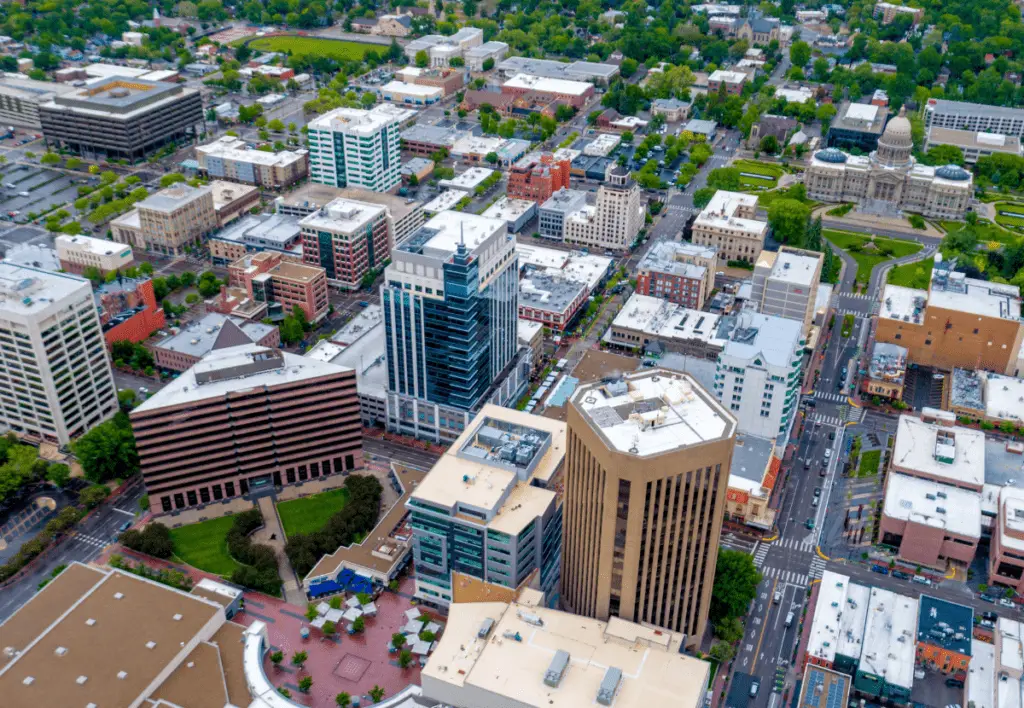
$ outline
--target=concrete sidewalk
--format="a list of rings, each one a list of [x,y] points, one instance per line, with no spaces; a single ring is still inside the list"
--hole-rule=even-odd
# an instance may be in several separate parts
[[[258,500],[258,507],[263,517],[264,526],[253,533],[252,538],[254,542],[268,545],[273,548],[277,558],[279,573],[283,583],[282,588],[285,599],[291,604],[301,607],[305,607],[307,603],[305,594],[299,583],[296,575],[291,567],[284,550],[285,537],[273,498],[268,495]]]

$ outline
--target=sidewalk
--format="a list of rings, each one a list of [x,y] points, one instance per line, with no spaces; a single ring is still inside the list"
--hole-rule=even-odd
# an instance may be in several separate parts
[[[308,603],[305,594],[301,587],[284,551],[285,535],[272,497],[266,496],[259,499],[258,507],[263,517],[264,525],[261,529],[256,530],[252,535],[252,542],[266,544],[273,548],[277,558],[279,574],[282,580],[282,589],[285,599],[291,604],[301,607]]]

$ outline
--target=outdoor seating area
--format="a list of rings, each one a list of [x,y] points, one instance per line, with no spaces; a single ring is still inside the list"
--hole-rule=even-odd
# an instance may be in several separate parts
[[[342,608],[334,609],[329,603],[322,601],[317,604],[315,608],[318,616],[309,623],[312,627],[322,630],[326,622],[330,622],[337,627],[343,622],[348,623],[348,634],[355,634],[354,623],[361,617],[375,617],[378,609],[372,599],[365,603],[361,600],[369,595],[362,593],[350,597],[343,604]]]
[[[413,607],[405,611],[406,623],[398,632],[406,637],[403,647],[407,649],[418,658],[420,666],[425,666],[428,657],[436,647],[442,630],[442,625],[417,608]],[[393,639],[388,648],[390,654],[397,654],[401,648],[395,646]]]
[[[310,585],[309,594],[312,598],[316,598],[343,592],[372,594],[374,590],[372,580],[356,573],[350,569],[346,568],[341,570],[335,580],[325,579]]]

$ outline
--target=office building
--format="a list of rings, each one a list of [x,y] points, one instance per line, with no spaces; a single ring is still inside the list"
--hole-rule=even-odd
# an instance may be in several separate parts
[[[606,342],[616,346],[651,354],[675,353],[703,360],[716,361],[725,346],[725,340],[718,335],[722,316],[684,307],[659,297],[653,297],[634,292],[616,316],[604,338]]]
[[[954,146],[961,150],[966,164],[975,164],[979,158],[996,154],[1021,155],[1021,147],[1020,138],[1016,136],[1010,136],[994,133],[977,132],[966,130],[958,130],[936,126],[929,130],[926,137],[925,149],[929,150],[935,146],[944,145]]]
[[[554,60],[517,56],[507,58],[498,65],[499,72],[506,78],[511,78],[519,74],[524,74],[541,77],[570,80],[597,84],[602,83],[607,84],[620,73],[619,65],[611,63],[599,63],[583,61],[576,61],[567,63]]]
[[[39,106],[52,100],[57,96],[75,91],[75,87],[65,84],[32,80],[19,73],[1,73],[0,78],[0,124],[17,126],[37,130],[41,129]]]
[[[588,82],[540,77],[526,74],[518,74],[502,85],[501,90],[502,94],[514,96],[538,95],[563,102],[578,109],[583,108],[594,94],[595,90],[594,85]]]
[[[1009,423],[1020,427],[1024,422],[1024,383],[1024,379],[982,371],[954,368],[951,376],[949,396],[949,409],[957,415],[987,421],[997,425]]]
[[[826,147],[833,147],[848,150],[854,147],[866,153],[875,150],[886,124],[889,113],[888,108],[867,104],[846,102],[842,104],[830,125],[826,139]]]
[[[131,247],[108,240],[82,235],[60,235],[55,238],[55,250],[62,269],[70,273],[81,274],[88,268],[95,268],[102,276],[131,267],[134,261],[133,253]]]
[[[280,253],[260,252],[243,256],[228,267],[229,285],[245,290],[254,311],[246,319],[282,318],[292,313],[296,307],[302,310],[309,322],[317,323],[326,316],[328,309],[328,279],[324,269],[318,266],[297,263],[284,259]]]
[[[663,241],[652,245],[638,266],[636,292],[642,295],[658,297],[689,308],[701,309],[714,287],[714,279],[718,263],[716,248],[683,242]]]
[[[718,359],[714,392],[736,418],[741,432],[771,439],[786,438],[795,418],[801,385],[801,368],[806,341],[802,323],[774,316],[743,311],[722,319],[716,336],[726,341]]]
[[[422,50],[427,54],[429,66],[433,68],[447,68],[451,66],[451,58],[463,58],[466,52],[483,44],[483,32],[480,28],[464,27],[451,36],[433,35],[426,35],[411,41],[403,48],[409,61],[415,63],[417,54]]]
[[[772,315],[801,321],[806,332],[814,320],[815,307],[823,262],[822,253],[783,246],[776,252],[762,251],[755,262],[751,298],[757,305],[762,314]]]
[[[743,72],[718,69],[713,72],[708,78],[708,89],[709,93],[719,93],[723,88],[727,94],[738,95],[742,92],[742,89],[748,78],[747,74]]]
[[[117,413],[118,405],[110,365],[89,280],[0,261],[0,361],[3,365],[0,380],[0,426],[30,440],[64,445]]]
[[[333,285],[349,289],[358,289],[367,275],[381,267],[388,257],[393,246],[393,224],[387,209],[378,205],[339,197],[300,221],[303,243],[303,256],[305,263],[325,268],[327,280]]]
[[[218,227],[213,191],[210,186],[193,187],[183,182],[158,192],[137,203],[135,209],[111,222],[112,235],[115,241],[128,244],[137,249],[173,256],[184,255],[189,249],[200,246],[204,238]]]
[[[390,216],[392,223],[392,243],[400,243],[420,227],[424,222],[423,203],[414,199],[401,197],[382,192],[376,192],[356,187],[340,188],[311,183],[305,185],[294,191],[277,198],[275,206],[277,213],[300,217],[308,216],[318,211],[339,197],[384,207]]]
[[[930,98],[925,106],[923,115],[926,132],[936,127],[949,129],[996,134],[1015,137],[1019,139],[1024,135],[1024,109]]]
[[[564,223],[564,240],[586,247],[621,252],[630,250],[644,224],[644,209],[639,186],[624,167],[616,165],[608,170],[607,181],[598,188],[596,203],[566,216]]]
[[[158,366],[163,369],[181,372],[195,365],[211,351],[251,343],[266,347],[280,346],[280,334],[277,327],[259,322],[246,322],[239,318],[233,318],[217,313],[209,313],[203,317],[182,327],[178,333],[170,335],[155,344],[152,350]]]
[[[657,368],[631,374],[614,383],[595,383],[576,389],[568,406],[568,435],[564,492],[562,604],[574,613],[603,620],[614,616],[686,634],[685,646],[698,646],[706,628],[737,421],[689,376]]]
[[[462,603],[452,606],[443,635],[421,675],[424,694],[445,705],[467,708],[499,708],[514,705],[518,708],[574,708],[584,705],[615,706],[619,708],[652,708],[656,707],[697,708],[704,704],[704,689],[709,679],[709,664],[681,653],[684,636],[612,618],[606,622],[580,617],[544,607],[534,591],[526,591],[515,601]]]
[[[952,270],[953,263],[942,261],[940,254],[936,254],[929,289],[924,290],[888,285],[884,288],[875,336],[876,340],[899,345],[907,349],[910,363],[950,370],[954,368],[983,369],[1003,374],[1013,374],[1020,353],[1024,327],[1021,318],[1021,300],[1019,287],[974,279]]]
[[[540,235],[560,241],[565,237],[565,223],[566,217],[579,211],[587,205],[587,193],[578,189],[560,189],[537,209],[538,230]]]
[[[256,185],[269,189],[283,189],[307,177],[309,170],[308,151],[301,149],[272,152],[247,148],[245,141],[238,137],[224,136],[210,144],[197,146],[195,150],[200,172],[214,178]]]
[[[809,663],[804,666],[803,679],[799,695],[795,704],[795,708],[822,708],[822,706],[848,706],[852,685],[851,676]]]
[[[513,199],[503,196],[483,212],[482,216],[505,221],[510,233],[518,233],[536,217],[537,203],[531,200]]]
[[[130,341],[136,343],[141,343],[166,326],[166,317],[163,308],[156,300],[151,278],[136,279],[121,277],[109,282],[104,282],[96,287],[95,297],[98,303],[99,316],[105,342],[111,348],[116,341]]]
[[[492,40],[472,48],[465,51],[464,56],[466,66],[470,71],[479,72],[485,71],[485,63],[490,59],[492,66],[502,61],[507,54],[509,47],[506,43]]]
[[[774,440],[750,435],[739,435],[736,439],[729,476],[725,520],[743,524],[766,532],[774,527],[778,511],[769,505],[774,486],[781,472],[781,459],[774,454],[776,445]]]
[[[593,294],[613,271],[614,260],[609,257],[575,251],[569,251],[547,248],[524,243],[517,243],[516,248],[522,277],[528,277],[532,274],[539,273],[560,277],[585,283],[589,292]]]
[[[530,200],[542,204],[550,199],[553,193],[570,187],[570,178],[571,160],[556,160],[549,152],[538,156],[527,156],[512,166],[508,173],[507,195],[511,198]]]
[[[718,190],[707,205],[694,221],[692,229],[692,242],[699,245],[716,247],[719,258],[726,261],[735,260],[752,263],[761,252],[768,229],[767,223],[755,219],[758,196]]]
[[[258,186],[220,180],[213,180],[206,185],[212,190],[214,209],[218,227],[223,227],[260,206],[261,191]]]
[[[1013,486],[1005,486],[999,489],[997,512],[992,527],[988,567],[990,582],[1006,586],[1017,592],[1024,590],[1024,489]],[[1017,455],[1024,452],[1017,443]]]
[[[400,181],[400,146],[399,129],[402,122],[409,117],[409,110],[382,103],[370,110],[347,108],[337,108],[309,122],[307,134],[309,142],[310,178],[314,182],[337,187],[361,187],[371,191],[384,192],[396,187]]]
[[[298,217],[279,214],[258,214],[245,216],[235,223],[211,236],[207,242],[213,264],[223,266],[230,264],[249,253],[273,252],[295,262],[302,262],[303,256],[301,230]]]
[[[434,216],[414,234],[393,249],[380,292],[384,311],[388,370],[388,428],[417,436],[452,440],[463,431],[472,415],[486,402],[506,403],[522,386],[523,363],[517,350],[518,276],[514,237],[510,237],[504,221],[448,210]]]
[[[438,181],[438,186],[444,189],[449,189],[458,190],[470,194],[474,192],[477,187],[482,187],[486,180],[494,175],[496,171],[492,169],[483,167],[471,167],[451,178],[442,179]]]
[[[409,66],[395,71],[395,77],[398,81],[419,86],[441,88],[443,91],[442,96],[452,95],[464,87],[465,77],[463,70],[459,69],[432,69]]]
[[[879,20],[881,25],[887,25],[891,23],[898,17],[902,15],[907,15],[911,17],[911,25],[915,26],[921,21],[924,15],[924,9],[919,7],[912,7],[905,5],[900,5],[887,2],[877,2],[874,7],[873,14],[874,18]]]
[[[588,299],[590,291],[586,283],[568,278],[560,274],[556,275],[537,273],[524,278],[520,281],[519,300],[519,318],[540,322],[553,331],[560,332],[565,330],[574,320]]]
[[[134,162],[171,143],[191,142],[204,129],[203,108],[199,90],[185,85],[115,77],[55,97],[39,105],[39,113],[43,136],[48,149],[63,149],[90,159],[123,159]]]
[[[464,137],[465,133],[453,127],[443,127],[416,123],[400,133],[402,149],[414,155],[429,156],[441,149],[446,149],[450,152],[458,140]]]
[[[259,490],[355,471],[363,466],[359,409],[355,371],[252,343],[217,349],[177,377],[174,385],[159,390],[130,413],[152,513],[160,514],[240,496]],[[331,425],[322,425],[329,416]]]
[[[428,106],[443,100],[445,93],[443,87],[417,84],[398,81],[391,81],[380,88],[380,95],[383,100],[398,104],[412,106]]]
[[[900,114],[889,121],[876,149],[866,156],[848,154],[836,148],[828,148],[815,152],[808,161],[805,177],[808,197],[827,202],[851,202],[877,212],[895,214],[904,211],[919,213],[927,217],[958,220],[963,218],[973,194],[973,175],[955,164],[935,167],[918,164],[912,155],[913,143],[910,120],[905,117],[905,108],[901,108]]]
[[[566,449],[566,424],[499,406],[486,405],[414,490],[406,504],[411,512],[417,600],[443,607],[459,602],[484,600],[492,593],[500,600],[529,581],[546,593],[552,591],[559,580],[562,526],[561,499],[556,493]]]

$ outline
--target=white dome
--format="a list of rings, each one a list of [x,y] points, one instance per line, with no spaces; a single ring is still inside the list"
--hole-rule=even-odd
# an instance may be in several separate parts
[[[901,109],[900,113],[889,121],[884,131],[882,138],[886,144],[893,145],[912,145],[912,130],[910,122],[905,116],[905,109]]]

